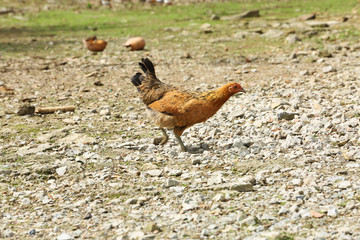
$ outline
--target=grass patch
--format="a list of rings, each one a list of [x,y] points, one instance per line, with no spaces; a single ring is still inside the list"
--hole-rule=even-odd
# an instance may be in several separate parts
[[[44,129],[39,128],[29,127],[29,125],[23,124],[18,124],[13,127],[16,131],[17,131],[21,133],[36,134],[41,131]]]
[[[66,9],[31,12],[19,16],[15,15],[3,16],[0,20],[0,50],[4,55],[41,54],[45,55],[52,54],[66,55],[82,48],[81,43],[82,38],[95,34],[108,40],[118,46],[129,36],[141,35],[154,47],[168,45],[173,46],[177,44],[183,47],[192,47],[194,42],[205,41],[210,38],[232,34],[232,30],[229,26],[236,23],[225,21],[214,21],[209,19],[212,14],[223,16],[236,14],[250,9],[260,9],[261,19],[286,19],[313,12],[319,12],[320,16],[349,14],[353,10],[359,9],[359,2],[355,0],[340,1],[336,0],[305,0],[301,1],[263,0],[243,0],[239,1],[216,2],[177,6],[165,6],[145,7],[141,5],[132,5],[115,10],[101,9],[89,9],[86,4]],[[227,48],[257,53],[266,50],[268,45],[282,46],[281,42],[269,42],[262,39],[257,40],[247,39],[240,45],[236,42],[224,43]],[[180,34],[182,30],[198,33],[200,24],[208,22],[220,30],[217,34],[205,34],[194,37],[193,35],[188,36]],[[353,29],[348,32],[344,32],[340,37],[346,39],[348,35],[359,36],[359,30]],[[175,32],[166,32],[166,28],[181,29]],[[29,2],[30,5],[41,4],[34,0]],[[169,35],[174,35],[174,37],[167,39]]]

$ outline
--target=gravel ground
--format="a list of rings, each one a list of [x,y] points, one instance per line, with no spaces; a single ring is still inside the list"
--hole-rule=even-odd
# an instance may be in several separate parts
[[[114,52],[65,58],[8,58],[0,63],[1,85],[14,88],[14,92],[2,93],[0,99],[1,151],[0,180],[1,195],[0,222],[0,237],[13,239],[208,239],[360,239],[360,177],[358,173],[360,166],[360,104],[360,46],[345,41],[326,45],[330,55],[304,44],[301,51],[286,53],[277,50],[251,58],[251,63],[235,58],[228,52],[223,56],[216,56],[200,47],[191,51],[191,57],[181,49],[152,49],[146,52]],[[146,55],[155,63],[158,77],[165,82],[198,90],[212,89],[231,81],[239,82],[248,92],[232,97],[214,117],[185,131],[183,138],[184,144],[197,149],[195,153],[182,153],[173,135],[165,146],[152,145],[153,138],[162,135],[146,118],[145,109],[129,79],[138,69],[137,62]],[[75,112],[18,116],[16,112],[25,102],[36,107],[67,105],[77,106]]]

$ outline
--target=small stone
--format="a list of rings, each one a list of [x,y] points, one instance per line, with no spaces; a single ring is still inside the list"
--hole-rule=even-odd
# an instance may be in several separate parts
[[[262,36],[269,38],[278,38],[284,35],[285,33],[284,31],[276,29],[269,29],[269,30],[265,32]]]
[[[330,66],[327,66],[325,67],[321,70],[325,73],[336,72],[337,71],[334,67]]]
[[[73,240],[74,238],[65,232],[61,233],[61,234],[57,236],[57,240]]]
[[[278,213],[280,216],[285,215],[289,213],[289,209],[288,208],[283,206],[283,208],[282,206]]]
[[[145,230],[149,232],[160,232],[162,231],[160,227],[155,223],[150,223],[146,226]]]
[[[298,36],[294,35],[290,35],[286,37],[285,42],[288,44],[294,44],[299,41],[301,41],[301,40]]]
[[[323,214],[318,212],[313,210],[312,210],[309,212],[312,217],[319,218],[321,218],[325,215]]]
[[[67,136],[59,140],[59,142],[64,143],[75,143],[90,144],[95,142],[95,138],[88,136],[84,134],[74,133],[72,133]]]
[[[356,205],[355,201],[351,200],[347,202],[345,208],[349,210],[350,210],[354,209]]]
[[[306,21],[306,25],[307,24],[312,27],[317,28],[324,28],[329,27],[329,24],[327,22],[319,21],[311,20],[313,21]]]
[[[318,54],[319,57],[324,57],[328,58],[332,57],[332,54],[329,50],[325,49],[324,50],[320,50]]]
[[[225,194],[218,194],[214,196],[212,200],[216,202],[225,202],[226,200],[225,196],[223,195]]]
[[[147,171],[147,175],[148,174],[153,177],[160,177],[162,175],[163,171],[159,169],[155,169]]]
[[[311,73],[307,70],[302,70],[304,71],[300,71],[300,76],[309,76],[310,74]]]
[[[181,171],[183,170],[172,170],[170,171],[169,172],[169,176],[181,176],[183,172]]]
[[[240,20],[244,18],[247,18],[260,17],[260,11],[258,10],[250,10],[248,11],[247,11],[243,13],[230,16],[227,16],[221,17],[221,20]]]
[[[246,175],[248,176],[241,177],[236,180],[240,183],[251,183],[249,184],[254,185],[256,184],[256,180],[254,176],[250,175]]]
[[[339,214],[337,208],[330,208],[327,213],[328,216],[333,217],[337,217]]]
[[[210,236],[210,233],[208,229],[204,228],[204,230],[203,228],[200,234],[201,239],[202,238]]]
[[[251,226],[256,225],[260,222],[259,221],[256,217],[252,216],[249,216],[247,217],[239,222],[241,223],[239,224],[244,225]]]
[[[131,232],[129,233],[127,238],[125,239],[135,239],[133,240],[138,239],[136,240],[141,239],[145,236],[145,233],[141,231],[133,231],[135,232]]]
[[[190,79],[194,76],[191,75],[187,75],[183,77],[183,81],[187,81],[192,80]]]
[[[305,21],[312,20],[316,19],[316,13],[313,13],[309,14],[303,15],[299,17],[301,21],[302,20]]]
[[[103,116],[106,116],[111,115],[111,112],[109,108],[105,108],[105,109],[100,110],[99,114]]]
[[[191,59],[192,57],[190,53],[189,52],[185,52],[181,57],[181,58],[186,59]]]
[[[84,217],[85,220],[90,219],[92,216],[91,212],[87,212]]]
[[[201,160],[199,159],[193,159],[192,161],[192,165],[196,165],[201,164]]]
[[[51,202],[52,202],[51,198],[48,198],[50,197],[46,195],[46,197],[45,195],[42,199],[42,203],[44,204],[47,204]]]
[[[280,99],[274,99],[271,104],[271,108],[275,109],[281,106],[286,105],[290,105],[290,104]]]
[[[317,231],[314,239],[319,240],[325,240],[331,238],[331,235],[325,231]]]
[[[233,120],[237,118],[243,118],[245,113],[244,112],[243,110],[235,110],[229,113],[229,117],[232,121]]]
[[[6,238],[10,238],[14,236],[15,235],[13,231],[9,229],[8,229],[4,231],[3,231],[2,235]]]
[[[210,185],[220,184],[224,182],[223,174],[217,173],[215,174],[214,172],[213,176],[212,176],[207,180],[207,184]]]
[[[177,186],[179,185],[179,182],[177,180],[171,179],[167,179],[165,185],[167,188]]]
[[[178,237],[178,234],[176,233],[171,233],[168,235],[168,239],[176,240],[180,239]]]
[[[294,116],[299,114],[296,113],[281,112],[277,114],[278,120],[284,120],[282,119],[288,120],[292,120],[296,117]]]
[[[291,181],[294,186],[300,186],[302,184],[302,180],[300,179],[294,179]]]
[[[36,230],[35,229],[31,229],[28,234],[31,235],[31,236],[36,234]]]
[[[31,204],[31,200],[28,198],[23,198],[21,201],[22,205],[30,205]]]
[[[293,213],[297,213],[299,210],[299,208],[297,204],[292,205],[289,209],[289,212]]]
[[[292,52],[289,56],[289,59],[296,59],[298,57],[296,52]]]
[[[264,213],[261,218],[262,221],[265,221],[263,220],[268,221],[273,221],[277,219],[274,217],[274,216],[267,213]]]
[[[22,105],[21,105],[18,110],[17,113],[19,116],[32,115],[33,115],[35,111],[35,107],[27,103],[26,103]]]
[[[74,231],[73,230],[72,236],[75,238],[80,238],[82,234],[82,230],[78,229]]]
[[[156,235],[151,234],[149,235],[145,235],[141,238],[139,239],[142,240],[151,240],[155,239]]]
[[[94,84],[96,86],[103,86],[104,84],[99,80],[97,81],[95,81]]]
[[[203,33],[212,33],[212,25],[208,23],[204,23],[200,28]]]
[[[295,146],[298,146],[302,144],[302,139],[300,137],[289,135],[288,134],[285,140],[282,144],[282,147],[285,149],[291,148]]]
[[[239,192],[243,192],[252,191],[254,190],[253,185],[250,183],[231,183],[229,184],[225,184],[226,188],[224,189],[234,190]]]
[[[253,125],[258,128],[260,128],[262,125],[262,120],[257,120],[255,121],[254,121]]]
[[[136,200],[138,200],[137,203],[142,206],[143,205],[144,205],[147,200],[147,198],[142,196],[143,197],[140,197]]]
[[[304,184],[308,186],[311,186],[316,185],[316,180],[318,177],[316,173],[309,173],[309,174],[304,180]]]
[[[317,101],[313,100],[311,105],[314,110],[315,113],[319,113],[323,110],[323,106]]]
[[[62,176],[66,173],[67,167],[68,166],[62,166],[64,167],[60,167],[56,169],[56,173],[60,176]]]
[[[220,17],[218,15],[214,14],[211,15],[211,20],[220,20]]]
[[[347,189],[351,187],[352,185],[350,181],[344,181],[340,182],[337,186],[338,188],[343,189]]]
[[[134,198],[126,200],[126,202],[124,203],[132,205],[134,204],[137,204],[138,203],[138,199],[137,198]]]
[[[194,210],[198,208],[200,206],[195,202],[192,201],[188,203],[184,203],[182,204],[182,208],[184,212]]]
[[[291,237],[288,237],[280,232],[278,231],[271,231],[269,232],[263,232],[262,231],[261,236],[266,238],[267,239],[288,239]]]

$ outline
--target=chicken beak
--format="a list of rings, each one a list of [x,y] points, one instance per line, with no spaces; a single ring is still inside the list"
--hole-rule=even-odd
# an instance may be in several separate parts
[[[235,94],[237,96],[244,94],[242,93],[246,93],[246,91],[242,88],[239,90],[240,91]]]

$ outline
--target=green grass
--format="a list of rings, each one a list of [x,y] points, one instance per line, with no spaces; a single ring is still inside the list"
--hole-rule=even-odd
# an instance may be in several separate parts
[[[192,47],[194,42],[205,41],[210,37],[231,35],[231,22],[210,20],[210,15],[215,14],[221,16],[237,14],[247,10],[260,9],[261,19],[286,19],[313,12],[318,12],[320,17],[329,15],[342,16],[350,13],[355,9],[359,10],[360,3],[356,0],[304,0],[300,1],[268,0],[242,0],[240,1],[233,1],[209,3],[203,3],[179,6],[161,6],[147,7],[136,5],[115,10],[101,9],[89,9],[86,4],[75,6],[70,6],[64,9],[25,13],[20,19],[18,15],[1,16],[0,21],[0,51],[5,55],[30,55],[35,52],[39,54],[65,54],[77,52],[74,46],[81,47],[81,39],[94,34],[119,45],[128,37],[140,35],[151,42],[152,46],[156,47],[162,44],[179,44],[184,47]],[[247,51],[260,52],[266,50],[266,45],[271,44],[281,46],[280,42],[268,43],[262,39],[246,39],[241,47]],[[212,34],[204,34],[197,37],[180,35],[181,30],[185,30],[190,32],[199,31],[199,27],[207,21],[219,29]],[[348,32],[344,32],[340,37],[345,38],[351,35],[359,36],[359,29],[354,29]],[[239,45],[236,41],[214,45],[220,47],[224,45],[231,48],[235,48]],[[170,27],[182,29],[179,31],[174,33],[163,30]],[[33,0],[28,3],[35,6],[40,2]],[[174,35],[174,39],[165,39],[170,35]]]
[[[259,9],[263,18],[277,18],[282,19],[296,17],[302,14],[314,12],[337,14],[350,14],[352,9],[359,9],[359,2],[356,0],[349,0],[345,1],[337,0],[311,0],[295,1],[263,0],[259,1],[245,0],[235,2],[231,1],[223,3],[208,3],[196,4],[188,6],[176,6],[145,8],[138,7],[129,9],[123,9],[116,11],[102,9],[102,10],[83,9],[77,10],[52,10],[26,14],[24,18],[28,20],[20,20],[10,16],[3,19],[1,24],[4,28],[0,32],[17,33],[20,31],[24,34],[32,33],[49,35],[63,32],[68,33],[80,31],[87,32],[96,27],[101,32],[107,33],[111,32],[112,36],[134,35],[150,33],[154,30],[158,30],[167,27],[188,27],[191,22],[200,22],[209,21],[209,16],[213,13],[220,15],[220,16],[236,14],[246,10],[255,9]]]

